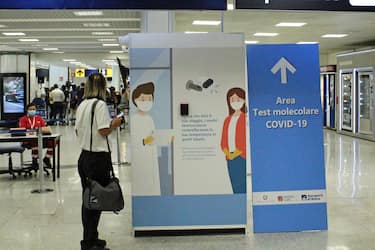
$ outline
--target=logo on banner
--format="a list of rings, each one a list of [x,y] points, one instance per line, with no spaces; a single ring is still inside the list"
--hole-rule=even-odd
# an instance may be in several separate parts
[[[322,194],[316,194],[312,195],[302,194],[301,196],[301,200],[304,201],[321,201],[324,197],[324,195]]]

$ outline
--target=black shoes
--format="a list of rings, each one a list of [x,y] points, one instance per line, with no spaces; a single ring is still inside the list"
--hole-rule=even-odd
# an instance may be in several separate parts
[[[95,245],[103,248],[107,245],[105,244],[107,244],[105,240],[98,239],[95,241]]]
[[[45,157],[44,156],[43,161],[47,168],[52,168],[51,162],[50,159],[51,158]]]
[[[97,239],[97,240],[93,242],[90,244],[86,241],[81,241],[81,250],[109,250],[111,249],[104,247],[106,246],[106,242],[105,240]]]

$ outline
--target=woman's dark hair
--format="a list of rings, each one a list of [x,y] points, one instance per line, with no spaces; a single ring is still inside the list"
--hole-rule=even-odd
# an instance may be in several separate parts
[[[36,104],[32,103],[30,103],[26,105],[26,111],[31,107],[35,107],[36,108],[37,107]]]
[[[142,94],[146,94],[150,95],[151,94],[154,99],[154,88],[155,90],[154,83],[152,82],[147,82],[149,83],[145,83],[138,86],[136,88],[133,92],[132,97],[132,101],[135,106],[137,106],[136,102],[135,104],[135,99],[139,98],[141,95]]]
[[[227,93],[227,102],[229,113],[229,115],[231,115],[236,112],[235,111],[231,106],[230,103],[230,98],[235,94],[242,99],[246,100],[246,92],[241,88],[231,88]],[[247,111],[246,105],[245,103],[241,109],[241,112],[246,113]]]

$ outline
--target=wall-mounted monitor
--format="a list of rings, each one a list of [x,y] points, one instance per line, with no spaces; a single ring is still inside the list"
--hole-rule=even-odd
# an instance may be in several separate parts
[[[2,97],[1,104],[1,120],[8,120],[17,119],[24,115],[26,103],[26,73],[5,73],[0,75],[0,92]]]
[[[99,69],[86,69],[85,72],[85,77],[87,77],[91,74],[95,73],[99,73]]]

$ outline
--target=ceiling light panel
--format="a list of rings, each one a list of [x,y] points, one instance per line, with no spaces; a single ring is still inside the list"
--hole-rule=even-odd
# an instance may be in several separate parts
[[[92,35],[112,35],[115,33],[111,32],[92,32]]]
[[[119,46],[119,44],[103,44],[103,47],[115,47]]]
[[[76,16],[86,16],[84,17],[89,16],[103,16],[103,11],[75,11],[74,14]]]
[[[111,27],[111,24],[109,23],[83,23],[83,26],[86,27]]]
[[[126,53],[124,51],[110,51],[111,54],[119,54]]]
[[[209,32],[204,31],[186,31],[183,33],[188,34],[205,34]]]
[[[305,41],[301,41],[296,43],[297,44],[317,44],[320,42],[311,42]]]
[[[203,25],[212,26],[216,26],[221,24],[221,21],[217,21],[201,20],[196,20],[191,24],[196,25]]]
[[[348,34],[326,34],[321,36],[324,38],[342,38],[348,36]]]
[[[2,34],[6,36],[25,36],[26,34],[22,32],[3,32]]]
[[[44,51],[56,51],[59,49],[57,48],[43,48]]]
[[[105,38],[107,39],[98,39],[99,42],[114,42],[118,40],[114,38],[113,39],[111,38]]]
[[[259,41],[255,41],[247,40],[246,39],[245,44],[255,44],[259,43]]]
[[[227,6],[227,10],[234,10],[234,4],[228,4]]]
[[[306,23],[302,22],[282,22],[275,25],[277,27],[301,27],[306,25]]]
[[[39,42],[39,39],[17,39],[21,42]]]
[[[258,32],[260,33],[255,33],[254,36],[259,36],[270,37],[274,37],[279,35],[279,33],[266,33]]]

